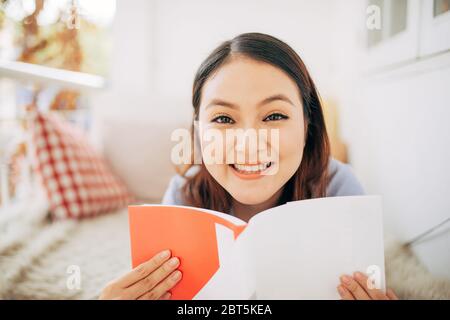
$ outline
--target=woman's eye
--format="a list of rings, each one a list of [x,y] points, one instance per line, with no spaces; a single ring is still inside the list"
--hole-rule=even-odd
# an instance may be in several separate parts
[[[211,121],[214,122],[222,124],[230,124],[234,123],[234,120],[227,116],[222,115],[217,117],[216,117]]]
[[[288,119],[288,117],[282,114],[278,113],[274,113],[266,117],[263,121],[276,121],[286,119]]]

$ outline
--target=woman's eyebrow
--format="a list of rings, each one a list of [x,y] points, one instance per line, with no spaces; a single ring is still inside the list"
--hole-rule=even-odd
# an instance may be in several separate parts
[[[238,109],[239,108],[238,105],[234,104],[235,103],[228,102],[224,100],[215,98],[209,102],[205,108],[206,109],[212,106],[221,106]]]
[[[293,102],[286,96],[283,94],[275,94],[277,95],[273,95],[267,98],[266,98],[259,103],[258,102],[258,106],[262,106],[262,105],[270,103],[274,101],[278,101],[278,100],[286,102],[292,105],[293,106],[295,106]]]
[[[270,103],[274,101],[283,101],[295,106],[293,102],[286,96],[283,94],[277,94],[268,97],[264,99],[257,104],[257,106],[262,106],[262,105]],[[222,106],[237,109],[239,109],[239,106],[233,103],[220,99],[214,98],[216,99],[211,100],[205,108],[206,109],[212,106]]]

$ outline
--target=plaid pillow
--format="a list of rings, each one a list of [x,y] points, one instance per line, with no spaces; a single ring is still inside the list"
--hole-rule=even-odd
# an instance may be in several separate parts
[[[41,177],[49,199],[51,215],[55,218],[80,218],[92,216],[125,207],[132,199],[125,186],[112,172],[105,161],[90,145],[82,131],[55,114],[49,114],[45,115],[35,110],[31,114],[30,128],[36,157],[36,169]]]

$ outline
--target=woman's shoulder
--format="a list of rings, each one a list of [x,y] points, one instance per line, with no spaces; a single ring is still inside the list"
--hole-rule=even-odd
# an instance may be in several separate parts
[[[167,188],[162,200],[161,204],[172,205],[185,205],[182,196],[181,192],[183,186],[186,181],[186,177],[190,177],[196,174],[200,170],[200,166],[196,165],[192,165],[183,175],[177,174],[172,177]]]
[[[327,189],[327,197],[340,196],[363,195],[365,194],[363,187],[355,175],[352,168],[349,164],[345,164],[333,158],[330,158],[328,169],[330,178]]]

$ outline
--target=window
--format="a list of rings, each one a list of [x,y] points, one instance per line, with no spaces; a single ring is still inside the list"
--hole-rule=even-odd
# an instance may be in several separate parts
[[[368,69],[371,70],[383,67],[395,65],[399,63],[413,62],[416,58],[423,58],[446,51],[450,49],[450,0],[368,0],[368,6],[375,6],[379,9],[380,15],[380,29],[367,30],[368,64]]]
[[[420,55],[423,56],[439,53],[450,49],[450,0],[437,0],[431,1],[422,1],[422,22],[420,38]]]
[[[389,36],[393,36],[405,30],[406,30],[407,12],[408,3],[407,0],[398,0],[392,1],[392,0],[388,2],[390,6]]]
[[[110,48],[109,26],[114,17],[115,1],[71,0],[40,1],[36,0],[0,0],[0,207],[20,202],[30,196],[33,179],[29,148],[31,141],[26,123],[27,117],[27,106],[32,103],[43,112],[58,112],[68,120],[76,123],[85,128],[89,126],[90,118],[88,96],[83,89],[100,89],[104,83],[102,76],[108,75]],[[73,73],[64,70],[78,71]]]
[[[371,0],[368,5],[379,7],[381,22],[381,28],[368,31],[368,46],[372,47],[406,30],[407,24],[407,18],[408,0]]]
[[[434,0],[434,4],[433,13],[434,17],[436,17],[449,11],[450,9],[450,0]]]
[[[368,0],[368,6],[375,6],[378,10],[380,14],[380,28],[367,31],[367,44],[369,51],[368,68],[372,69],[414,59],[417,55],[417,49],[418,41],[417,37],[419,25],[420,13],[419,15],[420,0]]]

